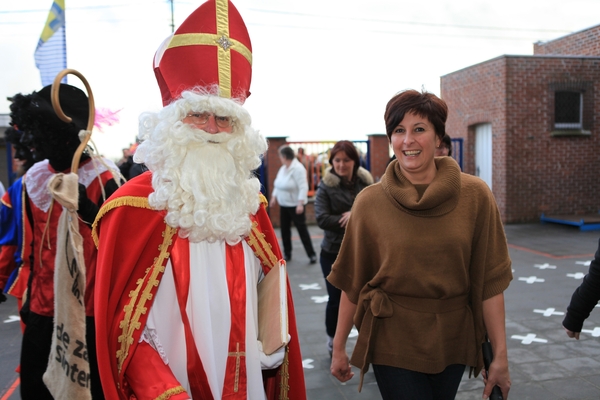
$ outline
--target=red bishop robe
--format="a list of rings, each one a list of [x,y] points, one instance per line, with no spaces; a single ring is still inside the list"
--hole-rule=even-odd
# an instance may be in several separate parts
[[[165,212],[150,209],[147,198],[153,190],[149,171],[125,184],[106,201],[99,213],[93,228],[93,235],[98,247],[95,296],[96,300],[96,336],[98,364],[105,396],[110,399],[153,398],[183,399],[192,395],[184,393],[180,384],[156,351],[145,342],[140,340],[153,301],[177,236],[177,230],[170,227],[164,222]],[[288,281],[288,301],[289,331],[292,338],[286,350],[287,354],[281,366],[275,369],[263,371],[263,381],[268,399],[282,399],[301,400],[306,398],[303,370],[291,291]],[[266,273],[282,258],[275,233],[262,202],[259,209],[252,217],[253,229],[247,240]]]

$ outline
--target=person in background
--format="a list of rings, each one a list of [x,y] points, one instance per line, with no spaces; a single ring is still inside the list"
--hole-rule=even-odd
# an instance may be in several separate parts
[[[21,399],[53,399],[42,378],[48,366],[54,325],[55,302],[54,283],[55,262],[57,252],[58,222],[64,207],[54,200],[47,184],[57,174],[69,171],[75,153],[80,143],[79,132],[87,128],[89,113],[88,97],[81,90],[73,86],[60,84],[58,98],[64,113],[73,120],[68,123],[60,120],[53,109],[51,99],[51,85],[27,95],[15,94],[11,108],[11,120],[19,122],[18,127],[23,132],[21,142],[31,150],[35,163],[22,178],[25,190],[24,201],[32,233],[32,240],[22,246],[30,246],[31,262],[30,275],[27,289],[28,295],[21,313],[26,325],[21,347]],[[86,272],[85,300],[87,355],[90,366],[90,382],[92,399],[104,399],[96,364],[94,325],[94,299],[96,251],[91,235],[91,225],[103,201],[118,188],[118,167],[108,159],[99,160],[84,152],[81,157],[78,172],[79,185],[78,224],[83,243]]]
[[[600,299],[600,241],[594,257],[590,264],[589,271],[584,278],[580,286],[576,289],[572,295],[570,303],[567,309],[567,313],[563,321],[563,326],[568,336],[579,340],[580,335],[584,322],[589,316],[591,312],[597,304]]]
[[[315,200],[315,212],[318,225],[324,232],[324,237],[321,244],[320,263],[325,279],[330,274],[332,265],[338,254],[355,199],[359,192],[369,185],[373,184],[373,178],[369,171],[360,166],[359,154],[352,142],[344,140],[336,143],[331,150],[329,161],[331,167],[326,170],[324,177],[319,184]],[[338,310],[341,291],[326,280],[325,281],[329,298],[326,307],[325,322],[327,337],[327,347],[331,357],[338,316]]]
[[[274,189],[271,196],[271,204],[279,204],[280,208],[280,226],[284,252],[284,257],[286,261],[291,260],[292,256],[291,231],[291,223],[295,225],[307,255],[311,264],[316,263],[316,256],[306,224],[305,206],[308,200],[307,198],[308,190],[307,172],[304,167],[297,159],[292,148],[288,146],[282,146],[279,150],[280,159],[282,164],[274,181]]]
[[[447,156],[452,156],[452,144],[451,137],[446,133],[443,137],[438,147],[436,147],[435,155],[436,157]]]
[[[119,169],[121,174],[125,180],[129,180],[130,170],[134,163],[133,160],[133,154],[131,150],[131,145],[130,147],[122,149],[122,158],[118,161],[117,165]]]
[[[342,290],[337,328],[334,340],[331,371],[342,383],[353,376],[346,351],[346,342],[354,321],[360,333],[350,361],[361,370],[361,379],[371,363],[383,399],[454,400],[466,366],[477,376],[484,366],[480,347],[488,334],[494,354],[483,391],[485,399],[498,384],[506,400],[510,387],[505,328],[504,292],[512,278],[511,262],[500,214],[492,193],[481,179],[461,172],[455,160],[449,157],[435,157],[435,150],[442,142],[448,110],[444,101],[431,93],[408,90],[397,94],[388,102],[384,116],[388,138],[397,159],[390,164],[380,182],[366,188],[357,196],[341,247],[328,281]]]
[[[0,209],[0,303],[6,300],[4,293],[14,296],[17,300],[17,307],[20,312],[24,295],[26,291],[30,268],[29,259],[30,246],[23,246],[23,242],[28,243],[31,239],[31,229],[27,229],[29,222],[23,207],[23,176],[33,164],[33,159],[31,151],[21,143],[22,132],[18,129],[18,118],[13,112],[13,119],[10,126],[5,132],[5,139],[12,147],[13,169],[18,177],[2,197]],[[24,332],[25,325],[21,320],[21,327]]]

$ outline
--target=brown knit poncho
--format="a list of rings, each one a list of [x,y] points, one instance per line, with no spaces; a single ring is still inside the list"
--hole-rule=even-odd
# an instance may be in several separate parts
[[[359,331],[359,337],[350,362],[366,373],[370,363],[392,366],[425,373],[439,373],[452,364],[463,364],[474,367],[475,376],[481,370],[483,363],[480,351],[485,332],[481,302],[505,291],[512,279],[511,264],[502,222],[492,193],[481,179],[461,172],[455,161],[449,157],[435,158],[437,170],[434,180],[428,185],[412,185],[402,174],[396,160],[390,164],[380,183],[365,188],[357,197],[339,254],[327,279],[346,293],[350,301],[358,305],[354,321]]]

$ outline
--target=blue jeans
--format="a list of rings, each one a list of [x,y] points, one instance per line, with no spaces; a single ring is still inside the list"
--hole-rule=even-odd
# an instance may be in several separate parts
[[[465,365],[457,364],[449,365],[445,370],[440,373],[434,374],[428,374],[390,366],[373,364],[373,368],[379,390],[384,400],[454,400],[462,377],[465,370]]]

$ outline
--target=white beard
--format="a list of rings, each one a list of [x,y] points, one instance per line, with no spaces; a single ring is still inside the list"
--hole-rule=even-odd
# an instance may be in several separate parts
[[[260,134],[248,126],[236,127],[233,133],[223,133],[212,135],[181,122],[177,122],[160,135],[155,131],[138,147],[135,156],[137,162],[144,162],[153,173],[152,183],[154,191],[149,197],[149,206],[159,210],[167,210],[166,221],[168,225],[179,229],[179,237],[188,238],[191,242],[226,240],[228,244],[235,244],[249,234],[252,226],[250,215],[257,212],[259,205],[260,182],[252,173],[260,164],[260,157],[267,148],[266,142]],[[156,128],[160,130],[160,122]]]

